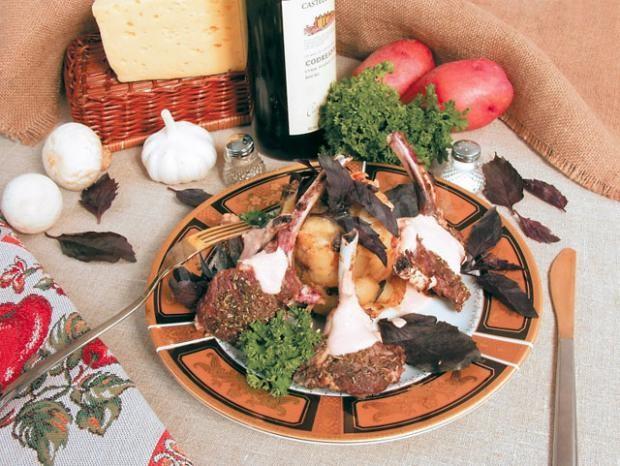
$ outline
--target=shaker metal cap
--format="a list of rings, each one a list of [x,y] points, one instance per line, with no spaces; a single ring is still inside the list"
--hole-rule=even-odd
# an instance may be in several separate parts
[[[251,135],[242,133],[238,133],[230,137],[225,147],[226,154],[231,157],[238,158],[244,158],[250,155],[254,152],[255,143]]]
[[[467,140],[459,140],[453,143],[452,148],[452,157],[458,161],[470,163],[475,161],[480,158],[481,152],[481,146],[476,142],[472,140]]]

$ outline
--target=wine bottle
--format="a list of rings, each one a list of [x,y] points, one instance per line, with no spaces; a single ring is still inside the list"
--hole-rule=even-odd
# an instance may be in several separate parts
[[[248,69],[250,77],[254,109],[253,125],[259,151],[267,156],[284,160],[292,160],[298,158],[315,158],[323,141],[323,136],[318,124],[320,106],[324,103],[330,86],[336,79],[335,14],[335,0],[247,0],[247,11],[249,52]]]

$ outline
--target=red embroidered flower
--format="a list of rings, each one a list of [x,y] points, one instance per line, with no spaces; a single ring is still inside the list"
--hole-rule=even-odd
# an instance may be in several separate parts
[[[99,339],[95,339],[84,347],[82,351],[82,358],[85,364],[94,369],[119,362],[111,353],[106,345]]]
[[[19,294],[23,292],[25,284],[27,265],[25,261],[19,257],[15,257],[13,265],[8,266],[0,276],[0,288],[8,288],[10,285],[16,293]]]
[[[0,303],[0,386],[5,386],[20,375],[26,362],[36,353],[46,337],[50,323],[52,311],[50,304],[44,297],[36,295],[29,295],[18,303]]]

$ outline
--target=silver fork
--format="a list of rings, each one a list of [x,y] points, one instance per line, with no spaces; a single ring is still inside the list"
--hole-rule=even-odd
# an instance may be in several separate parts
[[[168,252],[159,273],[148,285],[144,293],[133,302],[105,321],[82,335],[63,348],[48,357],[21,375],[5,388],[0,399],[0,407],[12,399],[15,394],[23,387],[28,385],[76,351],[82,348],[90,342],[118,324],[131,315],[142,306],[161,281],[173,270],[206,249],[222,241],[239,236],[251,228],[246,224],[242,222],[213,227],[186,237]]]

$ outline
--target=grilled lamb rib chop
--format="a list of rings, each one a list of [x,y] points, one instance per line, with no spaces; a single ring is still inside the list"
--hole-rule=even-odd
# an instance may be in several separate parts
[[[273,220],[268,226],[269,231],[262,235],[255,235],[248,238],[259,242],[261,246],[266,243],[265,250],[249,255],[248,250],[255,248],[255,244],[244,248],[244,255],[235,268],[221,271],[213,278],[206,293],[198,303],[195,323],[197,327],[223,340],[232,341],[254,321],[266,321],[273,317],[280,308],[293,302],[315,304],[320,299],[320,295],[302,283],[297,276],[292,260],[295,241],[300,228],[308,214],[323,192],[324,186],[324,176],[319,175],[295,205],[294,210]],[[273,233],[276,240],[264,239]]]
[[[419,202],[419,213],[418,217],[398,219],[401,233],[401,253],[396,262],[394,269],[395,273],[410,283],[419,291],[428,291],[432,289],[434,293],[451,301],[457,310],[461,310],[463,305],[471,294],[462,281],[460,274],[460,267],[465,255],[460,234],[449,226],[442,211],[437,205],[434,183],[430,175],[418,160],[413,149],[408,143],[402,133],[392,133],[387,139],[392,150],[400,160],[410,177],[415,181]]]
[[[370,318],[362,308],[356,296],[352,270],[357,244],[357,232],[352,239],[347,235],[342,237],[339,266],[339,304],[329,315],[326,328],[327,340],[308,363],[300,368],[295,375],[295,381],[310,388],[322,387],[345,392],[357,396],[366,396],[382,392],[390,384],[398,381],[404,369],[405,355],[401,346],[383,344]]]

